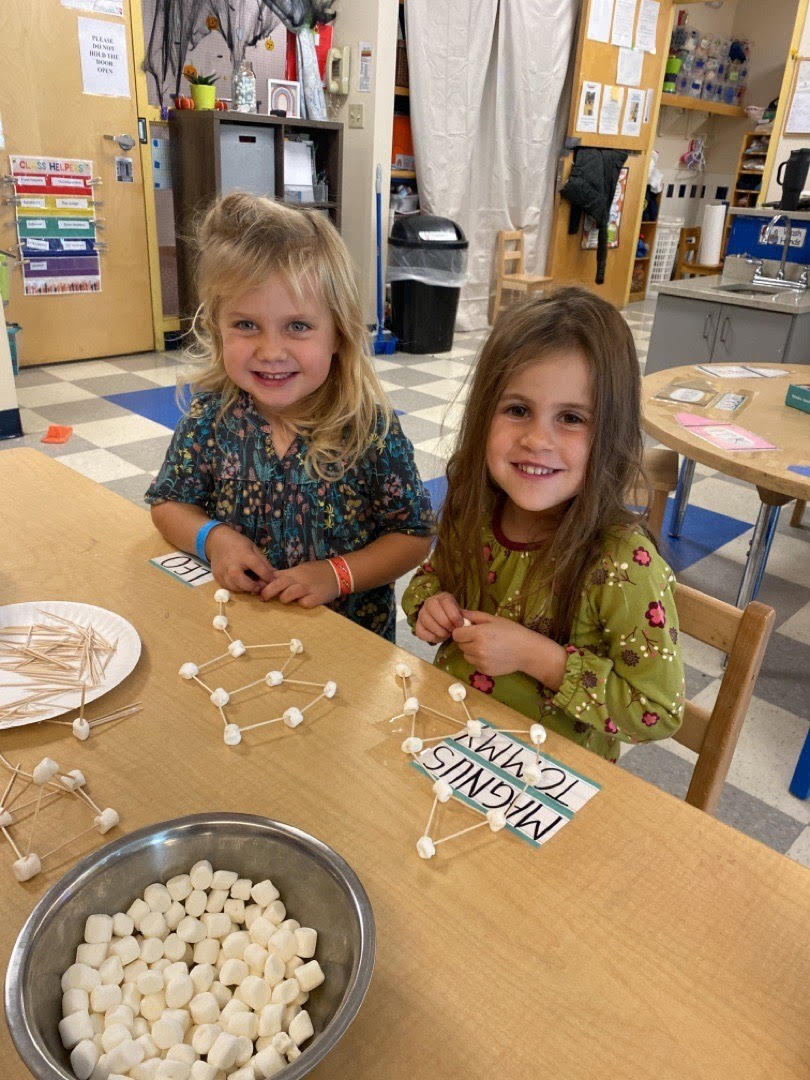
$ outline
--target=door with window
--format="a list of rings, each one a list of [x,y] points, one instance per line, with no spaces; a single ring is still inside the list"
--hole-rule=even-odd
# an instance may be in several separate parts
[[[23,326],[19,339],[22,364],[29,365],[131,353],[154,348],[144,183],[140,155],[129,0],[123,0],[122,16],[93,14],[91,3],[66,5],[55,0],[1,0],[0,5],[0,112],[5,146],[0,145],[0,176],[10,175],[10,156],[21,156],[33,162],[59,158],[92,162],[92,184],[69,190],[34,179],[20,195],[8,182],[1,184],[5,211],[0,217],[0,248],[10,251],[18,245],[17,202],[27,199],[22,239],[35,239],[35,248],[25,247],[30,284],[27,293],[19,266],[10,271],[10,300],[5,317]],[[85,197],[93,199],[96,220],[94,229],[100,250],[98,287],[79,281],[93,263],[93,241],[83,241],[90,207]],[[106,53],[94,70],[89,52],[98,39]],[[84,92],[88,87],[123,90],[121,96]],[[84,34],[86,69],[83,77],[79,33]],[[42,213],[32,224],[31,207],[42,207]]]

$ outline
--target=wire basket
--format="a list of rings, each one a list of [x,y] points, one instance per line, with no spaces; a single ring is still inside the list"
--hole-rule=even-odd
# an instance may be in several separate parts
[[[684,224],[683,220],[658,220],[656,231],[654,245],[651,258],[650,269],[647,287],[647,295],[656,295],[659,288],[670,280],[676,260],[681,229]]]

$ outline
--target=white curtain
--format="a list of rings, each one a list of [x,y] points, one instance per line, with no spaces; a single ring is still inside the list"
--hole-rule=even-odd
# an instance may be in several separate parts
[[[407,0],[406,9],[412,131],[422,211],[450,218],[461,226],[469,241],[469,280],[462,291],[457,326],[463,330],[486,328],[497,230],[524,228],[527,273],[544,273],[552,219],[557,155],[564,136],[567,106],[566,75],[575,33],[578,0]]]

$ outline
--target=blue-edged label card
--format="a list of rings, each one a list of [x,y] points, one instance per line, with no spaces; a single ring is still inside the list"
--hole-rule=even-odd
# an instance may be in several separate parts
[[[192,587],[197,587],[214,580],[213,575],[207,565],[185,552],[175,551],[151,559],[150,563],[182,583]]]

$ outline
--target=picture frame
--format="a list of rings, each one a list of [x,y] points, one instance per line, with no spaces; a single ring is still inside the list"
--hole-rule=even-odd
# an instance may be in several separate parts
[[[300,82],[272,79],[267,79],[268,105],[268,114],[276,110],[285,110],[287,117],[299,118],[301,114],[300,109]]]

